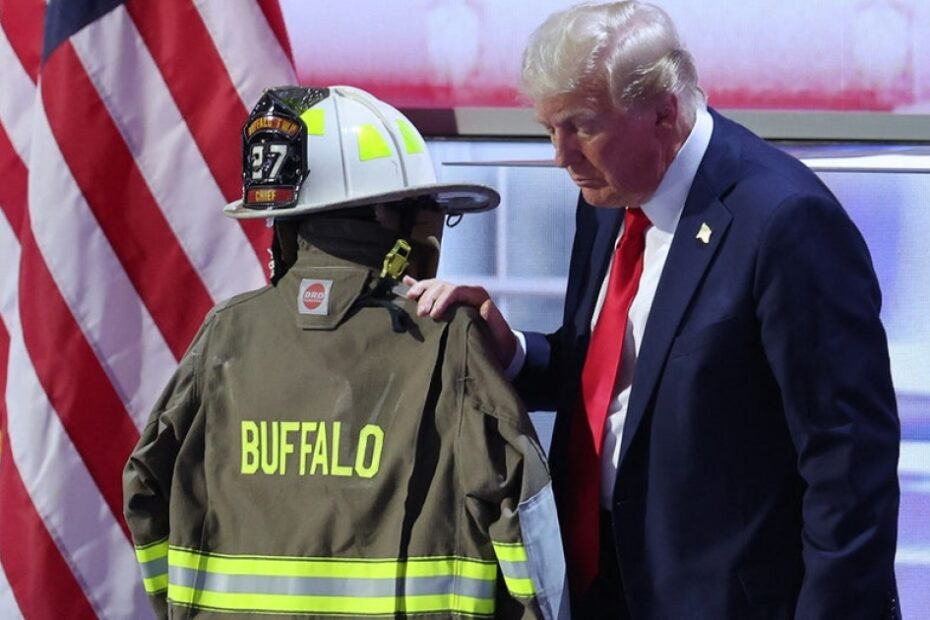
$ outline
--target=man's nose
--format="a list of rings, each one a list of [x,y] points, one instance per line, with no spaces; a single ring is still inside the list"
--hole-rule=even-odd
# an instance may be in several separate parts
[[[565,168],[578,161],[580,154],[575,136],[567,132],[556,130],[552,135],[551,139],[555,150],[555,163],[558,167]]]

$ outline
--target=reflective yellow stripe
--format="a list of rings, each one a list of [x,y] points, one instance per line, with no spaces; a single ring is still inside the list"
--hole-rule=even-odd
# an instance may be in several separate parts
[[[310,596],[275,594],[229,593],[210,592],[172,585],[169,589],[169,599],[172,603],[222,610],[303,613],[330,613],[375,615],[401,612],[414,613],[435,613],[450,612],[489,615],[494,614],[495,600],[475,599],[458,595],[438,595],[395,597],[362,597]]]
[[[322,108],[310,108],[302,113],[300,116],[306,125],[308,135],[315,135],[322,136],[325,132],[325,110]]]
[[[456,557],[367,560],[357,559],[236,556],[201,553],[171,546],[168,556],[169,570],[168,599],[176,604],[223,611],[249,611],[271,613],[300,613],[362,615],[390,614],[399,612],[486,615],[493,615],[495,607],[495,586],[498,568],[496,562]]]
[[[137,560],[140,564],[168,556],[169,549],[168,540],[166,539],[161,541],[142,546],[135,547],[135,551]]]
[[[373,124],[364,124],[359,126],[357,130],[359,154],[360,160],[365,161],[378,158],[390,157],[392,153],[391,149],[387,142],[383,136]]]
[[[514,562],[527,562],[527,557],[525,547],[519,543],[505,543],[492,541],[495,553],[501,561]]]
[[[404,141],[405,148],[408,154],[415,154],[424,152],[425,148],[423,142],[415,128],[405,119],[397,119],[396,122]]]
[[[155,577],[143,579],[143,584],[145,589],[148,594],[154,594],[166,590],[169,586],[169,578],[167,573],[165,573]]]
[[[501,569],[506,586],[512,595],[519,597],[534,597],[536,593],[531,577],[527,577],[529,566],[527,562],[528,558],[525,547],[520,543],[508,543],[492,541],[495,552],[501,565]]]
[[[519,597],[530,597],[535,596],[535,589],[531,579],[529,578],[518,578],[510,577],[504,572],[504,580],[508,590],[513,595]]]
[[[169,552],[169,547],[167,539],[135,548],[135,552],[142,574],[144,587],[148,595],[163,591],[168,587],[168,564],[167,559]]]
[[[169,552],[169,565],[212,573],[235,575],[255,575],[299,577],[354,578],[372,579],[377,578],[422,577],[455,575],[472,579],[491,581],[496,579],[497,567],[494,563],[464,558],[412,558],[403,562],[394,560],[349,560],[330,558],[266,558],[254,556],[237,556],[207,555],[172,547]]]

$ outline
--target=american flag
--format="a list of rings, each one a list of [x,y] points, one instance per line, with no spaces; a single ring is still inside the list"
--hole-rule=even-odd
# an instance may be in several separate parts
[[[260,222],[253,228],[222,217],[221,206],[241,195],[241,125],[263,88],[296,81],[278,0],[0,0],[0,434],[0,618],[137,618],[151,615],[122,511],[121,472],[152,406],[209,308],[219,300],[266,282],[268,233]]]

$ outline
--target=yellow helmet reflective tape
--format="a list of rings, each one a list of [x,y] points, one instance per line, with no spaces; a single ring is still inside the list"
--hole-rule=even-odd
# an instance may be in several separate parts
[[[404,141],[405,148],[408,154],[417,154],[425,151],[425,146],[423,141],[419,134],[409,121],[405,119],[397,118],[396,122]]]
[[[169,551],[169,571],[168,600],[176,604],[225,611],[367,615],[390,614],[402,611],[420,613],[457,613],[475,615],[494,615],[497,568],[495,562],[461,557],[450,557],[372,560],[324,558],[287,558],[206,554],[172,547]]]
[[[373,159],[391,157],[392,151],[384,137],[373,124],[362,124],[357,129],[359,159],[364,162]]]
[[[511,594],[516,597],[534,597],[536,593],[530,574],[530,570],[527,560],[526,548],[521,543],[507,543],[492,541],[495,552],[499,562],[506,586]]]
[[[306,125],[308,135],[324,136],[325,132],[325,109],[321,108],[310,108],[302,113],[300,117]]]
[[[151,594],[165,590],[168,586],[168,558],[169,548],[167,539],[146,545],[135,547],[136,557],[142,573],[144,587],[147,593]]]

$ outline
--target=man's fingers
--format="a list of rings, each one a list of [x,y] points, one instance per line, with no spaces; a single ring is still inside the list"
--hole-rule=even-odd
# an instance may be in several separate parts
[[[479,310],[490,298],[488,292],[482,287],[457,285],[436,279],[417,280],[409,276],[404,276],[403,283],[409,287],[405,297],[417,301],[417,316],[429,316],[435,319],[440,319],[453,304],[458,303],[474,307]]]
[[[418,280],[406,275],[402,281],[409,288],[406,294],[407,298],[417,301],[417,315],[421,317],[428,315],[435,320],[441,319],[453,304],[460,303],[475,308],[488,324],[490,328],[497,355],[504,367],[508,367],[516,350],[516,340],[506,320],[483,287],[458,285],[435,279]]]
[[[417,299],[413,295],[419,296],[423,288],[422,281],[419,281],[408,275],[404,275],[402,279],[402,284],[408,287],[408,290],[406,296],[411,299]]]
[[[431,318],[436,319],[441,318],[449,307],[454,303],[458,301],[462,301],[462,292],[465,287],[456,287],[446,286],[438,289],[436,297],[433,301],[432,306],[429,312]]]
[[[517,342],[512,330],[494,302],[489,298],[479,307],[479,314],[488,324],[494,344],[495,352],[503,367],[509,367],[516,352]]]

